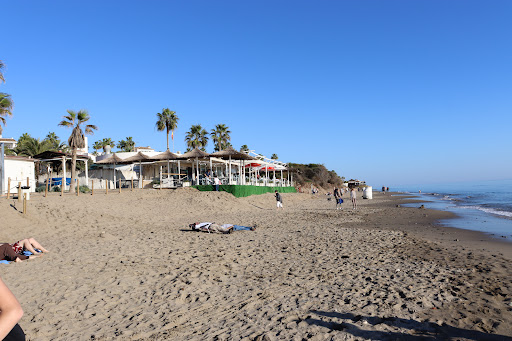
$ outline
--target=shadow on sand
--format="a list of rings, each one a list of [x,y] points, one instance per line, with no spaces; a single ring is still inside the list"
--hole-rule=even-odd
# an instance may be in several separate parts
[[[408,329],[411,333],[404,333],[392,331],[387,331],[365,330],[349,322],[345,322],[339,323],[331,321],[325,321],[321,319],[310,318],[303,320],[311,325],[316,325],[328,328],[332,330],[339,330],[357,337],[361,337],[373,340],[410,340],[414,341],[427,340],[447,340],[461,338],[468,340],[484,340],[495,341],[512,340],[512,337],[486,333],[474,330],[469,330],[453,327],[445,324],[441,325],[429,322],[420,322],[413,320],[394,317],[382,318],[380,317],[355,315],[350,313],[346,313],[315,311],[310,312],[323,317],[334,319],[350,320],[354,323],[362,320],[373,326],[381,324],[402,329]]]

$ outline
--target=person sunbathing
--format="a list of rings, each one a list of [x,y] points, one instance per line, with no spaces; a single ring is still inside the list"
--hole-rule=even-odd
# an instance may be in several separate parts
[[[14,251],[11,244],[7,243],[4,243],[0,245],[0,260],[12,261],[19,262],[28,259],[32,259],[37,257],[41,254],[36,254],[28,256],[14,252]]]
[[[225,224],[221,225],[214,223],[205,222],[201,223],[193,223],[188,226],[193,230],[211,233],[215,232],[220,233],[229,234],[235,231],[253,231],[256,229],[256,225],[250,227],[232,224]]]
[[[28,238],[20,240],[14,244],[4,243],[0,246],[0,256],[3,260],[16,261],[20,261],[33,258],[38,255],[40,255],[40,252],[45,253],[50,252],[45,248],[33,238]],[[23,255],[23,251],[27,251],[31,252],[34,256],[27,256]],[[39,250],[39,252],[35,250]]]

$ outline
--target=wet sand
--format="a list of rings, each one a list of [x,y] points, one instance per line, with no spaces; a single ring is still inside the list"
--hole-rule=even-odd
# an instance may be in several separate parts
[[[358,199],[359,209],[354,211],[346,199],[343,210],[334,210],[334,203],[322,195],[282,194],[285,210],[277,211],[272,193],[238,199],[224,192],[199,192],[192,189],[154,190],[62,197],[54,193],[48,198],[31,194],[27,217],[16,211],[22,206],[13,200],[0,199],[1,229],[0,240],[10,242],[33,236],[52,252],[34,260],[0,266],[0,274],[24,307],[25,314],[20,323],[30,340],[210,340],[420,340],[424,339],[491,340],[512,340],[512,245],[494,240],[480,233],[437,226],[434,221],[448,217],[451,213],[396,206],[409,200],[376,192],[373,200]],[[258,226],[256,231],[242,231],[227,235],[191,232],[187,224],[200,221]]]

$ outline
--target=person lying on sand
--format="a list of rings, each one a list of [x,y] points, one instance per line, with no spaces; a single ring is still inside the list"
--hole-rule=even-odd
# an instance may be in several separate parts
[[[250,227],[232,224],[225,224],[221,225],[214,223],[205,222],[201,223],[193,223],[188,226],[193,230],[211,233],[215,232],[220,233],[231,233],[235,231],[253,231],[256,229],[256,225]]]
[[[32,259],[37,257],[41,254],[35,254],[30,256],[26,256],[22,254],[15,253],[10,243],[4,243],[0,245],[0,260],[13,261],[19,262],[28,259]]]
[[[12,260],[19,261],[32,258],[28,257],[23,255],[23,251],[30,251],[35,257],[41,253],[39,252],[48,253],[48,251],[39,243],[33,238],[28,238],[19,241],[13,244],[3,243],[0,247],[2,247],[2,251],[0,253],[0,257],[3,256],[2,260]],[[36,249],[41,251],[36,251]]]

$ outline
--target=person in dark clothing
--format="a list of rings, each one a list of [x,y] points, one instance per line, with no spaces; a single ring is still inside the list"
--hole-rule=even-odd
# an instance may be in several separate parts
[[[276,189],[275,191],[275,196],[277,203],[277,210],[279,210],[279,208],[284,209],[283,206],[282,202],[282,198],[280,194]]]

